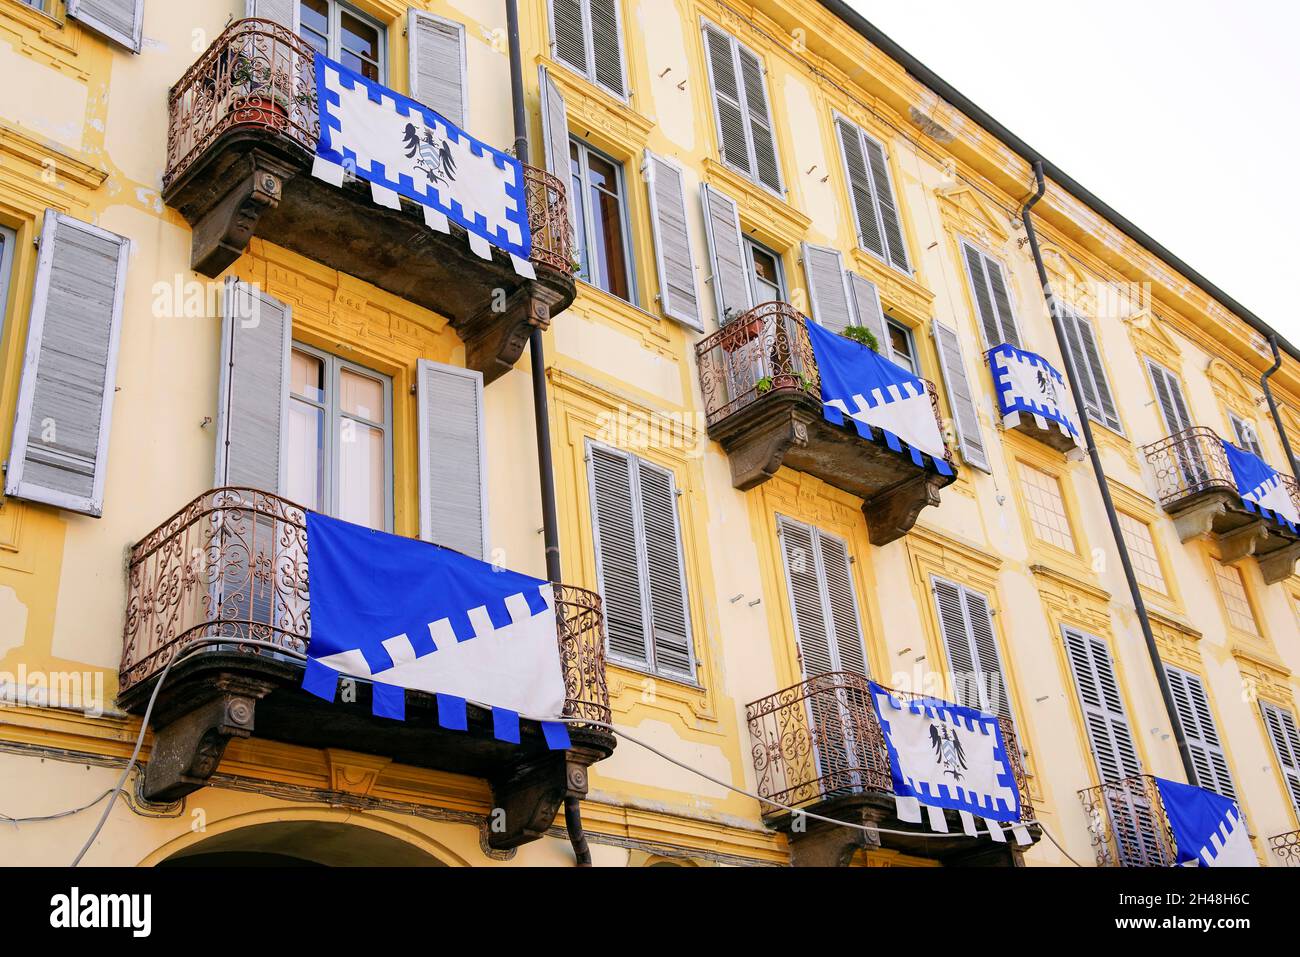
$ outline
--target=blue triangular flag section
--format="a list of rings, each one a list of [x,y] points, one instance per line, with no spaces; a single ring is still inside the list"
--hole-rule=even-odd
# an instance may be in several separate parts
[[[1236,802],[1206,789],[1156,777],[1155,781],[1177,846],[1177,864],[1190,864],[1194,862],[1200,867],[1228,867],[1259,866],[1240,808]]]
[[[902,453],[902,443],[906,443],[910,457],[918,467],[924,467],[923,455],[930,458],[935,471],[945,476],[954,474],[945,457],[947,452],[925,381],[863,345],[832,332],[809,320],[806,326],[820,377],[824,419],[835,425],[844,426],[846,417],[852,420],[860,436],[873,441],[873,429],[880,429],[882,441],[894,452]]]
[[[373,714],[392,720],[406,720],[406,689],[435,694],[439,726],[453,731],[468,730],[468,701],[492,709],[493,735],[501,741],[520,743],[520,715],[541,721],[548,747],[569,746],[567,726],[546,720],[563,714],[565,694],[552,587],[548,582],[510,571],[426,542],[404,538],[308,512],[306,521],[312,628],[303,680],[303,689],[332,703],[341,673],[371,682]]]
[[[1239,448],[1226,440],[1221,440],[1224,451],[1235,485],[1245,507],[1285,527],[1294,534],[1300,534],[1300,514],[1291,496],[1289,487],[1282,479],[1278,472],[1253,453]]]

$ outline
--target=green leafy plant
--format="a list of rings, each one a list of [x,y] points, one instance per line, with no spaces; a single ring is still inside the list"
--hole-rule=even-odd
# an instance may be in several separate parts
[[[875,352],[879,352],[879,341],[875,334],[869,329],[862,326],[850,325],[841,331],[840,335],[846,338],[865,346]]]
[[[759,395],[764,394],[771,390],[773,386],[773,380],[771,376],[765,376],[758,380],[755,387]]]

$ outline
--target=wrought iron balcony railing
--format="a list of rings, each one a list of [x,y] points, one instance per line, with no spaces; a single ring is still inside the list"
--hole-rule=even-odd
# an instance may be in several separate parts
[[[1300,867],[1300,829],[1272,836],[1269,840],[1270,847],[1278,860],[1285,866]]]
[[[227,134],[250,133],[275,137],[283,147],[311,156],[315,150],[319,132],[314,50],[299,37],[273,21],[251,18],[236,21],[226,28],[171,89],[169,102],[168,156],[162,184],[166,194],[206,152]],[[564,183],[546,171],[525,165],[525,182],[533,245],[532,260],[556,271],[571,275],[575,260]]]
[[[790,807],[804,807],[852,794],[893,794],[888,751],[872,704],[867,677],[852,672],[835,672],[817,676],[746,705],[746,717],[752,745],[751,749],[760,795]],[[1002,718],[1001,724],[1025,818],[1032,818],[1033,810],[1019,745],[1012,722]],[[764,804],[764,817],[780,817],[784,811]],[[920,697],[906,693],[892,692],[900,698]]]
[[[1174,508],[1204,493],[1220,491],[1236,495],[1237,489],[1219,436],[1210,428],[1195,426],[1179,432],[1146,446],[1142,450],[1155,472],[1158,500],[1165,509]],[[1291,475],[1279,473],[1293,500],[1300,506],[1300,491]]]
[[[785,394],[807,395],[814,403],[820,403],[820,378],[806,327],[807,318],[787,302],[773,301],[759,305],[723,326],[719,331],[699,342],[696,349],[708,425],[713,426],[735,413],[769,396]],[[942,433],[937,392],[932,382],[925,382]]]
[[[1098,866],[1153,867],[1172,867],[1176,860],[1176,847],[1154,778],[1148,775],[1139,775],[1080,791],[1079,795],[1088,818],[1090,832]]]
[[[310,594],[305,511],[278,496],[247,488],[221,488],[203,494],[136,544],[130,552],[128,594],[119,688],[124,692],[156,676],[172,658],[197,642],[221,639],[212,648],[252,656],[275,656],[278,652],[254,641],[302,653],[310,642]],[[560,653],[566,690],[565,716],[608,722],[611,718],[605,671],[604,625],[599,595],[578,587],[554,585]]]

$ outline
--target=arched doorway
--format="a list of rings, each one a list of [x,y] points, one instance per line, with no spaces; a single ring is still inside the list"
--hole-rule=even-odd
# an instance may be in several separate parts
[[[160,867],[196,867],[213,866],[266,867],[375,866],[400,867],[444,866],[442,861],[425,851],[396,837],[369,828],[336,822],[312,820],[267,822],[234,829],[203,839],[158,861]]]

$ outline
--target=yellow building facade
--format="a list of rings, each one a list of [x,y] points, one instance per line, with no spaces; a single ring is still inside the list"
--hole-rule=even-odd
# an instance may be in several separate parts
[[[1002,423],[985,351],[1007,340],[1065,369],[1020,217],[1035,182],[1026,159],[826,6],[807,0],[520,0],[531,162],[561,178],[576,242],[576,299],[542,323],[563,581],[604,597],[609,707],[615,727],[679,761],[675,765],[628,739],[590,765],[580,812],[594,865],[719,864],[1151,863],[1169,841],[1146,776],[1186,779],[1093,472],[1042,437]],[[376,444],[361,465],[322,445],[268,493],[322,492],[315,505],[412,537],[428,536],[421,361],[477,374],[482,499],[482,557],[532,575],[546,573],[529,361],[465,332],[480,320],[440,311],[437,288],[408,295],[381,270],[311,255],[273,195],[241,239],[235,226],[205,247],[212,221],[176,207],[177,130],[168,91],[207,56],[215,77],[234,69],[209,53],[248,15],[261,17],[389,87],[438,107],[487,144],[512,143],[506,4],[497,0],[343,0],[99,3],[0,1],[0,235],[3,239],[0,447],[22,451],[23,485],[10,452],[0,524],[0,812],[24,823],[0,831],[0,859],[9,864],[70,864],[103,808],[34,821],[91,803],[114,786],[136,743],[142,709],[122,705],[123,635],[136,613],[133,548],[212,486],[223,416],[223,295],[238,280],[287,308],[292,390],[319,375],[310,415],[352,418]],[[1258,330],[1054,178],[1033,214],[1052,288],[1066,308],[1097,444],[1161,656],[1208,786],[1240,801],[1261,864],[1287,864],[1300,826],[1300,589],[1293,538],[1248,516],[1225,482],[1212,431],[1290,472],[1258,382],[1273,360]],[[495,778],[366,749],[364,733],[333,742],[274,736],[225,732],[215,765],[181,796],[153,801],[136,768],[85,862],[147,866],[198,854],[275,855],[339,863],[573,865],[563,814],[508,850],[492,844]],[[1013,728],[1036,829],[1029,847],[931,837],[894,819],[887,791],[853,755],[865,716],[853,682],[822,680],[828,671],[984,706]],[[33,420],[39,361],[58,351],[49,290],[78,283],[59,274],[59,236],[123,238],[116,331],[105,344],[111,418],[84,465],[100,484],[81,505],[40,494]],[[772,408],[809,387],[808,376],[751,344],[798,333],[804,314],[823,325],[872,327],[880,352],[931,383],[956,480],[863,438]],[[752,792],[845,820],[909,832],[877,843],[847,828],[832,836],[752,797]],[[1290,360],[1270,380],[1295,444],[1300,436],[1300,376]],[[346,383],[376,390],[382,413],[349,411]],[[193,268],[201,248],[230,260],[209,274]],[[139,760],[156,760],[151,732]]]

